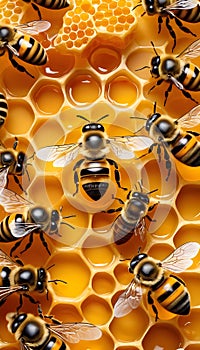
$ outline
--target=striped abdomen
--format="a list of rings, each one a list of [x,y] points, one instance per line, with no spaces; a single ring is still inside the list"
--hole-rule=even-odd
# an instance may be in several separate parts
[[[1,221],[0,226],[0,242],[9,242],[14,241],[20,238],[21,237],[15,237],[12,232],[12,226],[18,219],[23,220],[23,215],[21,214],[12,214],[8,216]]]
[[[67,0],[33,0],[34,4],[35,2],[36,4],[46,8],[53,9],[60,9],[65,8],[69,6],[69,4]]]
[[[34,65],[44,65],[47,61],[47,57],[46,53],[44,49],[38,41],[28,35],[21,35],[16,44],[12,45],[15,50],[19,53],[19,58],[24,61]]]
[[[46,344],[39,349],[43,350],[63,350],[67,349],[65,343],[59,338],[54,336],[50,336],[50,337],[46,343],[44,343]]]
[[[8,109],[8,105],[5,97],[1,92],[0,94],[0,127],[4,124],[5,120],[5,119],[7,116]]]
[[[182,283],[172,276],[169,276],[169,277],[165,279],[163,283],[155,290],[154,291],[154,297],[162,307],[172,313],[180,315],[185,315],[189,314],[190,310],[190,298],[187,290],[183,283]]]
[[[191,23],[195,23],[200,22],[200,6],[198,3],[197,6],[192,9],[186,10],[173,10],[173,12],[175,15],[175,16],[184,21],[187,22]]]
[[[193,167],[200,166],[200,142],[197,140],[195,136],[189,133],[183,133],[185,134],[181,134],[181,138],[180,136],[173,145],[171,151],[175,158],[187,165]]]
[[[124,220],[124,219],[121,214],[116,220],[114,224],[113,229],[114,242],[118,245],[124,244],[126,242],[132,237],[134,233],[134,229],[137,223],[137,220],[134,225],[134,222],[130,223]]]
[[[182,71],[180,75],[177,79],[184,87],[186,90],[195,91],[200,91],[200,70],[198,67],[191,63],[186,63],[188,64],[185,64]]]

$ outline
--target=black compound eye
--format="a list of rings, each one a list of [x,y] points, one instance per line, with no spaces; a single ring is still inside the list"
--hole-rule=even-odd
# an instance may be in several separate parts
[[[43,280],[45,280],[47,275],[46,276],[46,272],[44,268],[40,268],[39,270],[38,268],[38,279]]]
[[[93,131],[100,131],[104,132],[105,130],[102,124],[96,123],[91,123],[89,124],[88,124],[84,126],[83,126],[82,130],[83,134],[84,132]]]
[[[10,165],[14,162],[14,158],[12,153],[8,152],[3,152],[2,157],[1,155],[2,160],[2,164],[5,165]]]
[[[149,132],[149,131],[151,127],[154,123],[161,115],[160,113],[155,113],[151,115],[148,119],[146,123],[145,130]]]
[[[23,314],[25,313],[17,315],[15,316],[17,317],[15,317],[11,327],[12,333],[15,333],[16,332],[18,328],[23,322],[27,317],[27,314]]]
[[[60,216],[59,215],[58,211],[56,210],[52,210],[51,216],[51,220],[55,221],[59,221]]]
[[[131,260],[129,269],[130,273],[132,271],[133,274],[136,265],[143,259],[147,257],[147,254],[143,253],[141,253],[137,255]]]
[[[1,27],[0,32],[0,40],[6,41],[8,40],[10,35],[10,31],[9,28],[5,27]]]
[[[25,159],[26,161],[26,156],[23,152],[19,152],[17,158],[18,163],[22,163],[20,164],[24,163]]]
[[[31,214],[30,212],[33,221],[36,223],[42,223],[46,222],[49,218],[49,216],[47,210],[41,207],[38,207],[31,209]]]

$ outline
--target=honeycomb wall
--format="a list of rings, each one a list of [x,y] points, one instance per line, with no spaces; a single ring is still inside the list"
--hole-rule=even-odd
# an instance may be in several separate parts
[[[71,350],[174,350],[181,348],[188,350],[200,350],[199,318],[200,314],[200,303],[198,287],[200,272],[197,257],[192,267],[180,275],[186,283],[191,296],[191,312],[189,316],[170,319],[168,313],[163,313],[162,319],[155,323],[154,316],[149,313],[145,297],[139,308],[119,320],[113,316],[113,306],[119,295],[131,281],[132,277],[128,270],[128,261],[119,260],[133,257],[140,248],[157,259],[163,259],[177,247],[188,241],[200,242],[200,206],[199,202],[200,182],[199,168],[190,168],[173,159],[171,174],[166,182],[167,171],[164,160],[158,163],[156,152],[138,160],[121,161],[110,152],[109,156],[119,164],[122,186],[131,189],[142,179],[144,188],[150,191],[157,189],[151,196],[152,203],[158,202],[151,216],[156,221],[150,222],[144,242],[137,237],[120,246],[114,245],[111,226],[118,214],[108,214],[101,212],[119,206],[112,196],[126,200],[127,192],[117,187],[112,177],[107,195],[94,204],[80,192],[74,197],[75,188],[72,168],[76,161],[63,168],[56,168],[32,156],[39,148],[52,144],[76,143],[81,135],[81,129],[85,122],[76,116],[84,116],[90,121],[96,121],[104,115],[109,115],[102,122],[109,137],[131,135],[142,126],[142,122],[129,117],[136,116],[148,117],[156,100],[159,112],[167,114],[176,119],[190,110],[195,103],[184,97],[175,86],[164,108],[163,103],[167,84],[156,88],[149,94],[149,90],[155,82],[150,75],[149,70],[136,70],[148,64],[154,54],[151,43],[152,40],[158,53],[170,53],[173,43],[164,24],[159,35],[157,17],[142,16],[143,8],[132,9],[137,4],[126,0],[83,1],[79,0],[71,3],[68,9],[56,11],[40,8],[43,19],[51,22],[51,29],[35,37],[45,47],[48,57],[48,63],[40,68],[27,64],[23,64],[35,79],[11,67],[7,54],[1,57],[1,72],[0,77],[1,89],[8,100],[8,115],[4,125],[0,130],[1,140],[6,147],[12,147],[15,137],[19,140],[18,149],[25,151],[30,159],[26,174],[22,178],[23,187],[27,193],[27,198],[34,203],[57,209],[62,208],[62,216],[73,216],[65,219],[70,226],[61,225],[59,238],[45,236],[51,255],[47,253],[36,234],[31,248],[21,256],[20,251],[28,243],[28,236],[16,252],[25,263],[47,267],[55,265],[49,272],[52,279],[64,279],[68,284],[50,284],[48,301],[44,295],[40,298],[43,311],[64,322],[79,322],[84,321],[94,323],[102,329],[103,335],[99,340],[70,344]],[[0,20],[15,26],[38,18],[30,3],[22,1],[5,0],[0,3]],[[6,328],[5,314],[17,310],[18,296],[14,295],[1,307],[0,320],[0,348],[6,350],[20,348]],[[195,39],[184,33],[172,24],[177,36],[177,43],[174,53],[178,54]],[[7,187],[25,197],[11,176]],[[36,308],[25,299],[22,311],[38,313]],[[200,30],[198,24],[186,24],[199,38]],[[1,243],[0,248],[8,254],[13,244]],[[0,207],[1,221],[8,214]],[[199,91],[191,95],[200,100]],[[195,58],[194,63],[200,66],[200,58]],[[193,131],[200,131],[198,125]]]

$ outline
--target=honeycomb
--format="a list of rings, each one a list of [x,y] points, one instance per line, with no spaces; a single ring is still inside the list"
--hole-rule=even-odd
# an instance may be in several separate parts
[[[90,200],[80,191],[74,197],[75,187],[72,168],[79,157],[64,168],[55,168],[52,163],[42,161],[33,155],[39,148],[49,145],[77,142],[81,135],[81,130],[85,122],[76,115],[83,116],[93,123],[103,116],[108,115],[102,122],[109,137],[131,135],[143,125],[141,121],[129,117],[138,116],[147,117],[153,110],[155,100],[159,112],[177,119],[193,108],[195,104],[174,87],[164,108],[165,83],[148,93],[155,81],[148,70],[137,70],[149,64],[154,53],[151,44],[152,40],[158,53],[171,53],[172,40],[165,26],[158,35],[157,16],[142,16],[144,10],[140,7],[133,9],[138,3],[126,0],[76,0],[68,8],[57,11],[40,7],[42,19],[51,22],[51,29],[34,37],[45,47],[48,58],[46,65],[39,67],[19,61],[35,78],[18,71],[10,64],[7,53],[1,57],[0,91],[6,96],[8,104],[8,116],[0,130],[2,143],[8,148],[12,148],[16,136],[18,140],[17,150],[26,152],[28,159],[27,171],[20,180],[27,194],[23,193],[10,175],[8,188],[36,204],[61,211],[62,220],[69,225],[60,224],[60,237],[44,235],[51,255],[45,250],[36,232],[31,247],[24,254],[20,254],[30,239],[26,236],[15,254],[25,263],[45,267],[54,266],[48,271],[52,279],[64,279],[67,283],[50,284],[48,301],[45,295],[40,297],[43,313],[52,315],[63,322],[91,322],[102,329],[102,338],[92,341],[83,341],[69,346],[73,350],[176,350],[180,348],[186,350],[200,350],[199,318],[200,314],[200,300],[198,288],[200,281],[200,271],[197,258],[192,267],[180,275],[187,285],[191,298],[191,313],[187,316],[178,316],[171,319],[166,312],[157,323],[148,309],[145,297],[139,307],[123,318],[113,317],[113,307],[118,297],[131,281],[132,276],[128,271],[128,261],[120,260],[131,258],[138,252],[138,248],[157,259],[163,259],[179,246],[189,241],[200,242],[200,178],[199,167],[191,168],[173,159],[170,177],[166,182],[167,173],[165,161],[158,162],[157,152],[135,160],[119,160],[111,151],[108,156],[118,162],[122,186],[131,190],[142,180],[143,187],[149,191],[158,190],[151,194],[151,202],[157,204],[150,215],[153,221],[147,223],[147,232],[144,241],[134,235],[126,244],[116,245],[113,241],[111,226],[118,213],[108,214],[103,211],[119,207],[119,203],[113,197],[126,201],[127,191],[117,187],[112,173],[107,194],[95,203]],[[14,26],[38,19],[30,3],[20,0],[2,0],[0,4],[0,21]],[[18,295],[14,294],[1,306],[0,321],[0,348],[4,350],[16,350],[21,347],[7,330],[6,313],[15,311],[18,305]],[[191,35],[183,33],[172,21],[171,25],[176,33],[177,43],[174,53],[178,55],[195,39]],[[25,299],[21,311],[37,313],[36,307]],[[199,38],[200,30],[198,24],[186,24]],[[13,243],[1,243],[0,248],[9,254]],[[1,221],[7,216],[5,208],[0,206]],[[191,95],[200,101],[199,91]],[[193,61],[199,67],[200,60],[197,56]],[[199,124],[193,130],[200,132]],[[135,154],[140,157],[141,152]]]

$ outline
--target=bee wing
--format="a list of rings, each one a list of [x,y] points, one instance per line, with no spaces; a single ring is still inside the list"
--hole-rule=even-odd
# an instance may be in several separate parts
[[[51,23],[47,21],[43,20],[40,20],[36,21],[32,21],[22,24],[21,24],[15,27],[18,29],[22,32],[29,34],[36,35],[49,29],[51,25]]]
[[[146,223],[144,218],[140,219],[142,220],[139,220],[134,230],[134,234],[137,235],[139,235],[141,240],[144,241],[146,234]]]
[[[127,138],[125,137],[112,137],[114,138],[109,138],[110,145],[111,149],[116,156],[121,159],[129,159],[134,158],[134,153],[133,151],[129,149],[127,142]]]
[[[169,80],[171,80],[179,90],[183,90],[184,88],[184,87],[177,79],[172,76],[169,76]]]
[[[177,57],[184,59],[185,58],[192,58],[199,57],[200,55],[200,39],[198,39],[195,41],[183,50]]]
[[[135,135],[133,136],[127,136],[119,138],[120,139],[118,142],[124,143],[126,148],[127,148],[130,155],[132,155],[131,158],[135,157],[135,153],[133,152],[143,150],[150,147],[152,145],[153,141],[147,136],[141,136]],[[116,153],[115,153],[116,155],[118,154]],[[125,157],[124,158],[125,160]]]
[[[12,54],[16,55],[14,56],[19,56],[19,52],[11,45],[9,43],[5,45],[7,46],[6,47],[10,50],[8,51],[12,52]]]
[[[31,348],[27,345],[23,342],[25,341],[20,340],[20,350],[31,350]]]
[[[81,340],[95,340],[100,338],[102,334],[102,332],[98,327],[93,325],[89,323],[63,323],[59,325],[51,325],[50,327],[51,331],[63,339],[63,341],[66,341],[70,343],[77,343]]]
[[[11,286],[7,287],[0,287],[0,301],[8,297],[14,293],[18,292],[23,290],[23,286]]]
[[[53,165],[56,166],[60,166],[64,167],[74,159],[75,159],[78,154],[79,150],[79,144],[67,144],[63,145],[58,145],[48,146],[40,149],[36,152],[36,156],[40,159],[46,161],[54,161]],[[60,165],[55,165],[55,164],[59,164]]]
[[[42,227],[38,224],[32,223],[18,223],[13,220],[10,224],[10,229],[12,233],[12,234],[16,239],[24,237],[29,234],[33,231],[37,230],[38,229]]]
[[[133,280],[132,281],[122,294],[119,297],[115,305],[114,306],[114,316],[118,318],[122,317],[126,315],[138,307],[141,301],[142,295],[142,289],[140,285]]]
[[[184,10],[182,9],[188,10],[194,8],[198,5],[198,1],[196,0],[178,0],[174,2],[166,7],[166,10]]]
[[[15,267],[19,265],[13,261],[10,257],[1,250],[0,251],[0,266],[4,266]]]
[[[178,122],[181,127],[186,128],[193,127],[200,124],[200,105],[197,105],[191,110],[187,113],[178,119]]]
[[[0,190],[0,203],[8,213],[15,213],[15,212],[23,209],[29,206],[34,204],[16,193],[12,191],[5,188],[4,188]]]
[[[200,248],[200,244],[196,242],[189,242],[184,244],[179,247],[171,254],[162,261],[162,267],[173,272],[179,273],[184,271],[191,266],[193,262],[192,259],[193,258],[198,254]]]
[[[6,168],[4,168],[0,169],[0,193],[2,188],[3,189],[6,185],[7,183],[7,178],[9,169],[8,167]]]

